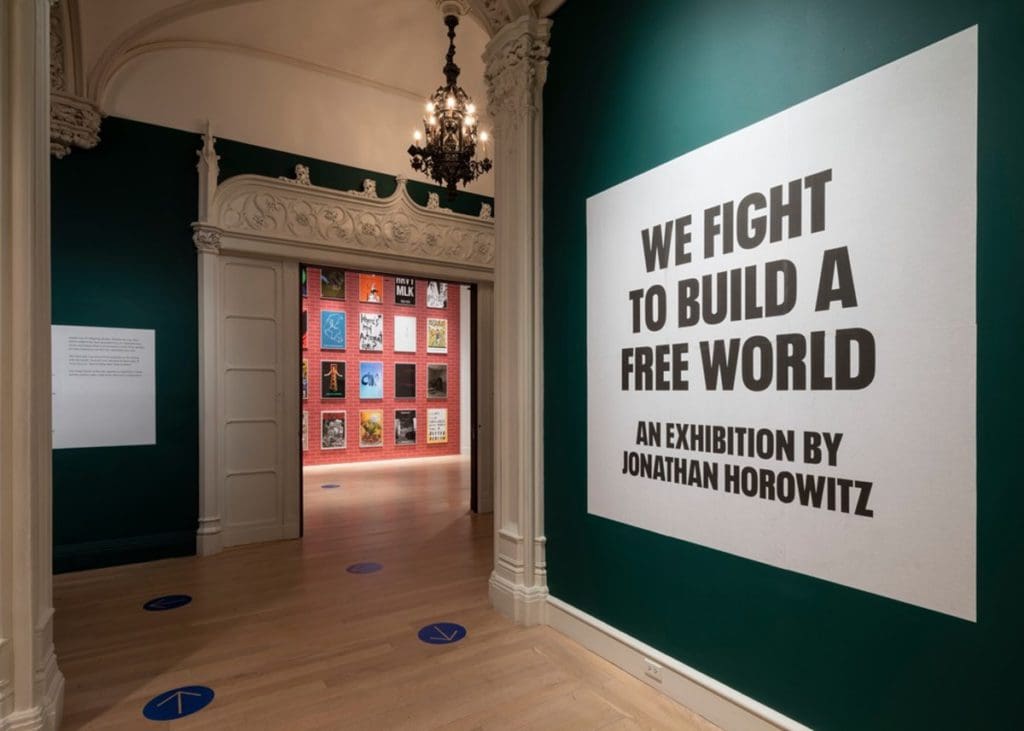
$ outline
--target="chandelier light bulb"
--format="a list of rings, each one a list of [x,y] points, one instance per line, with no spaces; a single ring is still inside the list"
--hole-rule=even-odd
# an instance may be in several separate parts
[[[431,114],[435,111],[435,107],[434,102],[430,101],[426,103],[426,111]]]
[[[455,105],[455,100],[453,96],[448,96],[446,101],[446,105],[448,109],[453,109]]]
[[[432,114],[429,119],[429,124],[432,126],[436,125],[437,123],[436,117]]]
[[[489,137],[488,133],[485,131],[480,132],[480,137],[481,141],[486,143],[488,141]]]
[[[413,134],[414,140],[418,143],[421,139],[421,134],[419,130],[415,130]]]
[[[471,127],[475,125],[476,123],[476,119],[472,116],[467,116],[465,120],[465,124],[467,127]]]
[[[466,110],[468,114],[472,115],[476,113],[476,109],[475,104],[471,103],[469,103]]]

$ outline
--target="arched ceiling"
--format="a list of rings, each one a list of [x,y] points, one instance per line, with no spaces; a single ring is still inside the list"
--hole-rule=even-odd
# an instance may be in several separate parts
[[[217,135],[373,170],[413,177],[405,150],[421,117],[422,101],[441,83],[447,39],[437,0],[76,0],[63,0],[77,5],[81,67],[85,74],[85,93],[104,113],[199,132],[209,118]],[[508,21],[529,12],[548,13],[561,3],[545,0],[461,0],[468,13],[457,29],[456,45],[461,84],[482,108],[486,103],[482,54],[491,34]],[[475,193],[492,194],[491,175],[470,186]]]

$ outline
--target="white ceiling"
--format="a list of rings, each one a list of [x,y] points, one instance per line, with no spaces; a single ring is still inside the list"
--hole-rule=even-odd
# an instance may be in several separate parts
[[[392,174],[414,175],[404,151],[420,118],[422,101],[442,82],[447,32],[435,0],[78,0],[82,61],[89,95],[105,113],[198,132],[210,118],[217,135]],[[456,61],[462,69],[460,83],[482,108],[487,105],[481,56],[489,35],[474,15],[463,18],[457,30]],[[486,195],[492,194],[491,174],[469,188]]]

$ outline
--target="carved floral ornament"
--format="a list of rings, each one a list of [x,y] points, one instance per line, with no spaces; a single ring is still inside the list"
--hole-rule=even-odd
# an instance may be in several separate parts
[[[502,30],[485,53],[486,68],[485,77],[488,93],[489,110],[499,129],[507,125],[515,127],[531,116],[537,109],[536,99],[546,79],[549,48],[550,21],[531,18],[524,18]]]
[[[49,34],[51,99],[50,104],[50,150],[55,157],[62,158],[70,152],[72,147],[89,149],[98,145],[101,117],[98,108],[81,94],[82,78],[78,50],[74,45],[74,37],[71,31],[72,21],[72,9],[67,0],[51,0]]]

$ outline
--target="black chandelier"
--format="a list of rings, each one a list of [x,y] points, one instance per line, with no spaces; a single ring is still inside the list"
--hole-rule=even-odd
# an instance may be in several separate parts
[[[455,197],[457,183],[465,185],[491,169],[493,163],[486,157],[488,137],[485,131],[478,132],[477,110],[471,99],[458,84],[459,68],[454,62],[455,48],[455,29],[459,21],[456,15],[447,15],[444,20],[448,30],[449,46],[443,71],[446,79],[446,84],[438,88],[426,103],[426,112],[423,118],[425,138],[424,145],[419,145],[424,136],[418,130],[414,134],[414,142],[408,149],[413,169],[424,173],[439,184],[447,188],[449,200]],[[477,141],[482,144],[483,160],[475,159]]]

